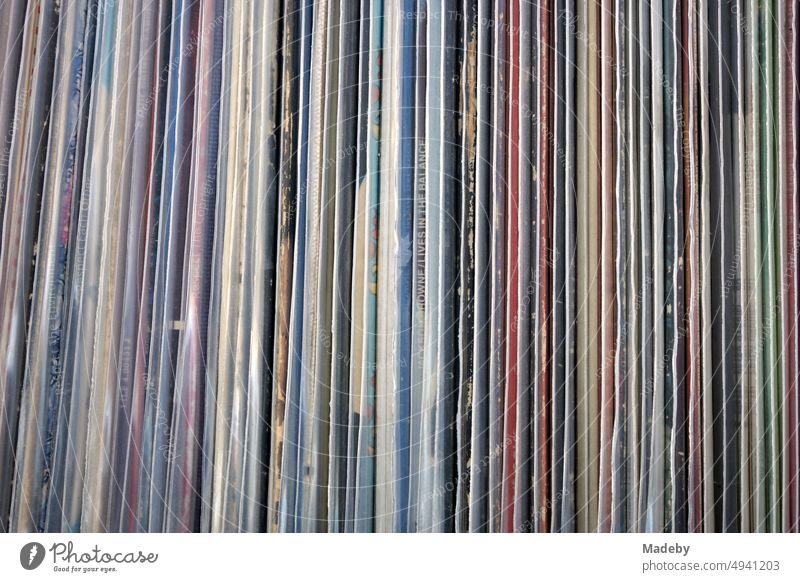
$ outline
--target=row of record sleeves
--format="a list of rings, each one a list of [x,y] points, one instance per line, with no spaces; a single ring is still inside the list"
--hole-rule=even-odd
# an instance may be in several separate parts
[[[0,3],[0,532],[250,532],[797,532],[800,528],[800,427],[798,289],[800,126],[800,8],[795,1],[746,0],[11,0]]]

